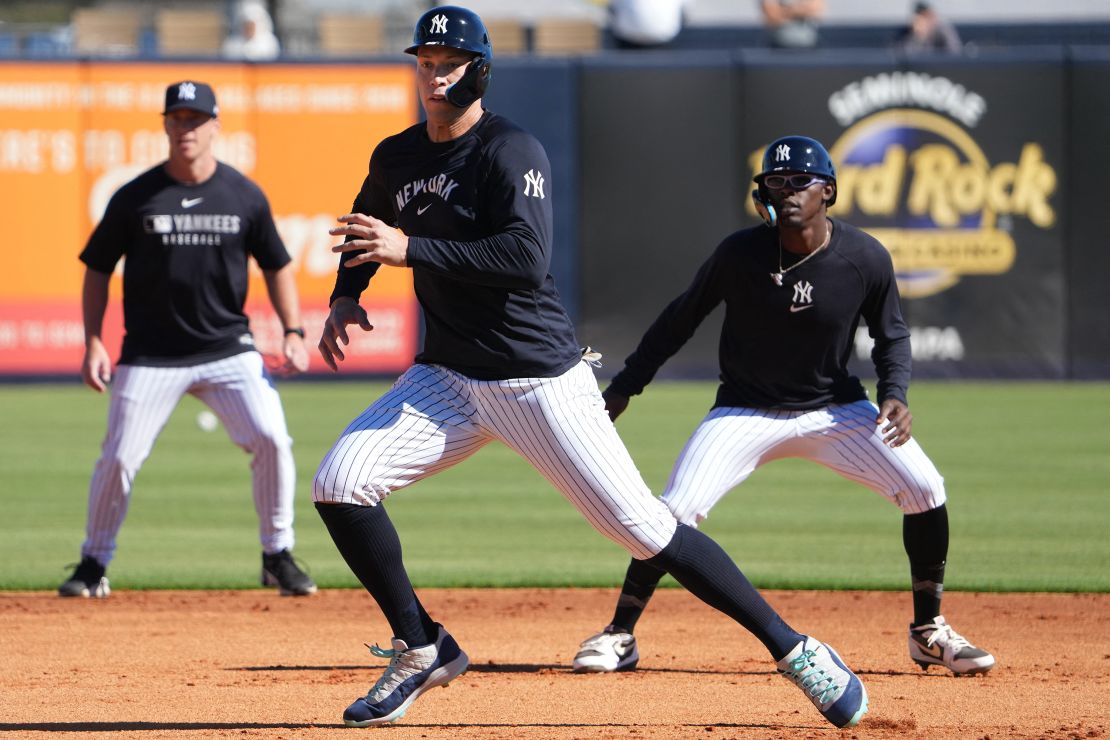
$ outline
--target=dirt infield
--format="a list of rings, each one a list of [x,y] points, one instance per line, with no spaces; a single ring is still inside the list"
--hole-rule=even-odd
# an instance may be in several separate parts
[[[907,595],[898,593],[769,592],[768,598],[795,627],[832,642],[869,687],[872,709],[857,728],[841,732],[830,727],[796,689],[776,675],[761,645],[746,632],[679,589],[661,591],[638,629],[642,668],[631,674],[576,676],[567,668],[579,641],[605,623],[612,609],[613,590],[503,590],[421,591],[431,613],[444,620],[471,658],[471,670],[445,690],[435,690],[419,700],[399,724],[368,730],[343,730],[338,722],[343,708],[374,682],[384,661],[371,657],[361,642],[388,643],[389,630],[365,592],[328,590],[308,599],[281,598],[271,592],[117,592],[105,601],[63,600],[51,594],[0,594],[0,733],[3,737],[148,738],[324,738],[374,732],[389,740],[467,738],[790,738],[840,735],[861,738],[1105,738],[1110,727],[1110,595],[949,594],[946,613],[963,633],[996,653],[1000,664],[987,676],[956,679],[936,668],[924,674],[906,657]]]

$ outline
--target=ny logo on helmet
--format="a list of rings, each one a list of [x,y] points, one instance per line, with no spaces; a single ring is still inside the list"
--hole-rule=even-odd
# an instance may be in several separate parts
[[[788,161],[790,158],[790,145],[782,144],[776,148],[775,155],[775,161]]]
[[[190,82],[185,82],[180,84],[178,90],[178,98],[182,100],[194,100],[196,96],[196,88],[194,84]]]
[[[447,25],[448,17],[444,15],[440,14],[431,19],[432,26],[431,29],[431,33],[438,34],[445,34],[447,31]]]

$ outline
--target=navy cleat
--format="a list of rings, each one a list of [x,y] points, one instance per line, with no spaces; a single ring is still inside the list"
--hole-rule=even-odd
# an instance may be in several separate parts
[[[777,664],[778,671],[804,691],[808,697],[826,719],[838,728],[855,726],[868,709],[868,695],[862,683],[844,663],[833,648],[811,637],[807,637]]]
[[[353,727],[368,727],[393,722],[403,717],[410,705],[425,691],[438,686],[446,686],[452,680],[466,671],[469,662],[467,656],[442,626],[437,624],[438,636],[435,643],[410,649],[404,641],[393,638],[393,650],[383,650],[375,645],[370,648],[374,656],[391,658],[383,675],[365,697],[358,699],[345,710],[343,717],[345,725]]]

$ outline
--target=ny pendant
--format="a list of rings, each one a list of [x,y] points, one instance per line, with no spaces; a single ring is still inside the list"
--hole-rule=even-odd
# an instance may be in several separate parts
[[[770,276],[774,283],[778,286],[783,286],[783,273],[779,272],[775,273],[771,273]]]

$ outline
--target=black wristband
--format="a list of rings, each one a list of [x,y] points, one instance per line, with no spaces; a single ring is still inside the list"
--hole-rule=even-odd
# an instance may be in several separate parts
[[[295,334],[304,340],[305,336],[305,330],[301,327],[289,327],[284,329],[284,335],[287,336],[291,334]]]

